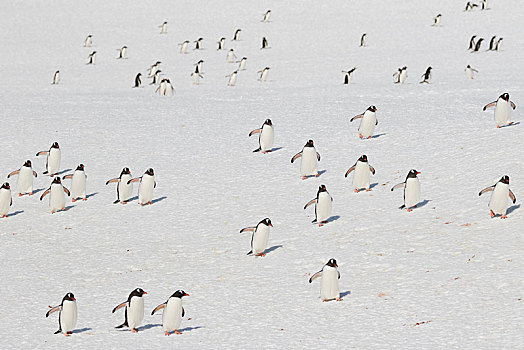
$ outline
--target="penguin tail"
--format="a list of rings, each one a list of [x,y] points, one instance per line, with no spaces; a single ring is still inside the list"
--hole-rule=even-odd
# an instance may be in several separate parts
[[[403,205],[398,208],[400,209],[404,209],[405,207],[405,205]]]
[[[120,200],[118,199],[114,201],[113,204],[116,204],[120,202]]]
[[[117,329],[124,328],[122,327],[127,327],[128,326],[126,321],[125,323],[124,321],[124,323],[120,325],[115,327]]]
[[[253,153],[261,151],[261,147],[257,148],[259,149],[253,150]]]

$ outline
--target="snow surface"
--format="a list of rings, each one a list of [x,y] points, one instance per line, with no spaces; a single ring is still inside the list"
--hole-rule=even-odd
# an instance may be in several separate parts
[[[0,336],[4,348],[45,348],[114,349],[183,347],[218,348],[344,348],[367,349],[402,348],[517,349],[523,346],[523,216],[520,202],[524,193],[522,108],[524,108],[523,1],[490,1],[490,10],[463,12],[466,1],[207,1],[13,1],[2,3],[0,66],[3,87],[0,99],[2,122],[2,173],[6,175],[30,158],[38,174],[35,189],[46,189],[52,180],[42,174],[46,159],[34,155],[57,141],[62,148],[62,169],[75,169],[80,162],[87,167],[89,201],[68,203],[69,210],[51,216],[47,199],[39,201],[42,190],[31,197],[14,198],[10,217],[1,220],[0,242],[2,261]],[[116,184],[104,185],[127,165],[136,177],[152,166],[156,175],[155,203],[151,206],[113,205]],[[148,314],[179,288],[192,295],[184,299],[183,335],[164,336],[160,326],[161,316]],[[145,320],[139,334],[113,329],[123,321],[123,312],[110,313],[137,286],[147,291]],[[506,173],[517,199],[505,220],[489,218],[489,194],[478,197],[479,190],[494,184]],[[308,278],[333,257],[338,261],[343,302],[320,302],[318,280],[308,285]],[[74,336],[52,335],[58,325],[58,314],[46,319],[47,305],[56,305],[71,290],[78,301],[78,323]],[[423,206],[410,213],[397,209],[402,203],[402,191],[389,191],[412,167],[420,171]],[[321,177],[301,181],[298,166],[289,161],[311,137],[321,155]],[[176,89],[174,98],[157,96],[144,75],[144,88],[132,89],[134,77],[157,61]],[[377,171],[372,192],[355,193],[344,173],[364,153]],[[322,228],[312,225],[313,211],[302,209],[323,183],[334,198],[332,221]],[[239,234],[240,229],[257,223],[266,216],[273,221],[266,258],[247,256],[251,234]],[[507,91],[518,106],[512,116],[519,124],[497,130],[492,110],[483,112],[482,107]],[[250,152],[257,147],[257,137],[246,136],[268,117],[274,122],[276,151],[266,155]],[[359,141],[356,124],[348,121],[371,105],[378,106],[376,138]],[[239,65],[226,63],[226,52],[233,46],[238,57],[248,56],[247,70],[239,73],[237,87],[227,87],[227,77]],[[177,44],[203,36],[205,50],[179,54]],[[192,86],[190,75],[197,60],[205,59],[202,86]],[[409,67],[406,85],[395,85],[391,74],[404,65]],[[501,52],[484,52],[492,35],[505,37]],[[474,33],[486,39],[480,53],[465,50]],[[418,83],[428,64],[435,68],[430,85]],[[258,83],[256,70],[271,66],[267,83]],[[480,71],[474,80],[467,80],[463,69],[469,64]],[[343,85],[343,72],[357,66],[351,85]],[[128,45],[128,60],[117,60],[117,48]],[[226,51],[216,51],[216,40],[227,37]],[[86,65],[88,53],[98,51],[96,65]],[[259,22],[267,9],[272,9],[271,23]],[[82,47],[86,35],[93,34],[93,48]],[[56,69],[61,71],[60,85],[50,85]],[[368,47],[359,48],[360,35],[366,31]],[[438,12],[443,14],[440,27],[430,26]],[[260,50],[261,36],[267,36],[270,49]],[[242,28],[241,41],[231,42],[235,29]],[[166,19],[169,23],[166,36],[157,27]],[[10,179],[14,194],[17,180]]]

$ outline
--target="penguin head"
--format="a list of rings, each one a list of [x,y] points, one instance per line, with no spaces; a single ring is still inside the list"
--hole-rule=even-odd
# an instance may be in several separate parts
[[[308,140],[305,146],[306,147],[314,147],[314,145],[313,140],[309,139],[311,140]]]
[[[263,123],[266,125],[272,126],[272,121],[269,119],[265,119],[267,120]]]
[[[79,164],[76,169],[77,170],[83,171],[84,169],[84,165],[83,164]]]
[[[124,167],[121,173],[121,175],[128,174],[130,174],[130,172],[129,168],[125,167]]]
[[[368,161],[367,156],[368,155],[362,155],[359,159],[360,162],[366,162]]]
[[[205,40],[201,37],[197,39],[198,42],[203,41],[201,40]]]
[[[337,268],[338,266],[336,259],[332,258],[331,258],[326,265],[329,266]]]
[[[273,227],[271,220],[268,218],[263,219],[260,223],[260,224],[264,224],[264,225]]]
[[[54,178],[52,184],[61,184],[61,180],[59,176],[58,176]]]
[[[127,46],[124,45],[122,48],[123,49],[127,49]]]
[[[232,48],[228,51],[233,52],[234,52],[234,49]]]
[[[70,292],[66,294],[63,298],[62,302],[65,301],[76,301],[76,298],[75,298],[73,293]]]
[[[471,66],[469,65],[467,65],[467,68],[471,68]]]
[[[61,71],[58,70],[54,73],[57,74]]]
[[[501,182],[505,184],[508,184],[509,186],[509,176],[506,175],[502,177],[500,181]]]
[[[504,93],[499,97],[501,98],[507,102],[509,102],[509,95],[508,93]]]
[[[368,110],[372,112],[376,112],[377,108],[373,105],[369,107],[368,106]]]
[[[59,144],[56,142],[54,142],[51,147],[52,148],[60,149],[59,148]]]
[[[411,169],[407,176],[407,178],[416,178],[418,174],[419,174],[421,173],[414,169]]]
[[[196,63],[199,64],[204,63],[204,60],[200,60]]]
[[[171,295],[171,297],[183,298],[181,297],[185,296],[189,296],[189,294],[188,294],[182,290],[177,290],[176,292]]]
[[[405,66],[401,69],[404,70],[408,69],[407,68],[407,66]]]
[[[138,72],[137,77],[139,77],[143,74],[139,73]]]
[[[157,61],[155,64],[155,66],[156,66],[162,63],[161,61]]]
[[[3,189],[8,189],[9,191],[10,187],[10,186],[8,182],[6,182],[0,187]]]
[[[322,184],[322,185],[319,186],[318,193],[325,192],[327,192],[326,186]]]
[[[31,161],[29,160],[27,160],[24,164],[23,166],[27,167],[31,167],[32,165]]]
[[[236,32],[237,33],[241,32],[242,30],[241,29],[237,29]]]
[[[150,168],[145,172],[147,175],[154,176],[154,170],[151,168]]]
[[[130,297],[130,298],[134,296],[142,297],[145,293],[146,294],[148,293],[144,291],[144,290],[140,288],[137,288],[131,292]]]

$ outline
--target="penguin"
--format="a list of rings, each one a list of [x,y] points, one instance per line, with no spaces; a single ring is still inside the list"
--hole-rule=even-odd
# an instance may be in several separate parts
[[[240,230],[240,233],[247,232],[253,232],[251,240],[251,251],[248,252],[247,255],[254,254],[254,256],[260,256],[262,257],[266,255],[264,252],[266,251],[269,235],[269,227],[273,227],[271,220],[269,218],[265,218],[258,223],[256,227],[247,227]]]
[[[112,203],[114,204],[121,203],[126,205],[128,201],[132,194],[133,185],[132,183],[128,183],[132,178],[129,168],[124,167],[119,177],[111,179],[106,182],[106,186],[111,183],[117,182],[117,199]]]
[[[0,215],[2,218],[6,218],[10,208],[11,205],[12,207],[12,199],[10,185],[7,181],[0,188]]]
[[[116,50],[119,51],[119,57],[116,58],[119,59],[126,59],[127,47],[128,46],[124,46],[121,48]]]
[[[17,192],[20,197],[27,193],[30,197],[33,193],[33,175],[36,179],[37,173],[32,168],[32,164],[30,160],[27,160],[20,169],[13,171],[8,174],[7,178],[18,174],[19,176],[17,182]]]
[[[264,38],[263,36],[261,44],[261,49],[265,49],[268,48],[268,42],[265,36]]]
[[[443,15],[439,14],[434,18],[434,24],[433,22],[432,26],[439,26],[440,20],[442,16]]]
[[[165,79],[165,89],[164,95],[170,97],[174,95],[174,88],[170,82],[170,80],[169,79]]]
[[[234,36],[232,40],[233,41],[237,41],[239,40],[240,32],[242,31],[241,29],[237,29],[234,34]]]
[[[194,72],[191,74],[192,80],[193,85],[199,85],[199,80],[200,78],[204,78],[202,74],[195,72]]]
[[[223,37],[217,42],[218,46],[217,50],[221,50],[225,49],[225,42],[226,38]]]
[[[333,199],[328,192],[325,185],[320,185],[317,194],[316,198],[308,202],[304,207],[304,209],[313,204],[315,204],[315,218],[312,223],[318,222],[318,226],[320,227],[327,223],[327,221],[331,215],[332,209],[332,203]]]
[[[487,192],[493,191],[488,205],[490,209],[490,214],[492,218],[497,214],[501,214],[501,219],[505,219],[507,218],[506,214],[508,206],[508,195],[514,205],[517,199],[509,187],[509,176],[505,175],[494,185],[486,188],[479,192],[479,196]]]
[[[227,77],[229,78],[228,85],[229,86],[235,86],[237,79],[238,74],[238,70],[235,70],[234,72],[226,76]]]
[[[360,47],[365,47],[366,45],[366,41],[365,43],[367,33],[363,33],[365,34],[362,34],[360,41]]]
[[[239,71],[244,70],[246,70],[247,57],[243,57],[239,62],[239,66],[237,70]]]
[[[271,119],[266,119],[264,123],[261,128],[253,130],[249,134],[249,136],[259,133],[259,148],[252,152],[257,152],[262,151],[263,155],[264,154],[271,152],[273,147],[274,139],[274,131]]]
[[[156,70],[154,74],[152,76],[152,83],[151,81],[150,85],[155,85],[159,84],[160,74],[163,71],[159,70]]]
[[[194,40],[195,46],[194,50],[200,50],[202,49],[201,45],[202,47],[202,42],[204,39],[200,37],[201,38],[198,38],[195,42]]]
[[[364,189],[367,191],[371,191],[370,186],[370,172],[375,176],[375,168],[368,164],[368,160],[366,155],[362,155],[353,166],[349,168],[345,174],[346,179],[352,171],[355,171],[353,181],[354,192],[357,193],[362,189]]]
[[[167,34],[167,26],[168,22],[166,21],[164,22],[158,27],[161,28],[160,34]]]
[[[141,73],[138,73],[135,78],[135,80],[133,88],[137,88],[140,87],[141,83]]]
[[[356,70],[356,67],[353,67],[353,68],[347,71],[342,71],[344,74],[344,84],[350,84],[351,78],[352,73]]]
[[[228,63],[234,63],[236,59],[236,55],[234,53],[234,49],[230,49],[227,54],[226,59]]]
[[[350,119],[350,123],[351,122],[357,119],[362,119],[358,129],[359,133],[359,138],[362,139],[364,138],[371,139],[375,129],[375,127],[378,123],[376,116],[376,107],[372,105],[367,109],[364,113],[357,115]]]
[[[68,179],[72,179],[70,190],[71,194],[72,202],[76,202],[76,200],[81,198],[83,201],[87,201],[86,192],[86,182],[87,176],[85,173],[85,168],[83,164],[79,164],[74,173],[66,175],[61,179],[63,180]]]
[[[195,66],[195,73],[203,73],[202,66],[204,62],[203,60],[199,60],[194,66]]]
[[[473,9],[474,7],[478,7],[478,5],[474,3],[468,2],[466,5],[465,11],[469,11]]]
[[[496,42],[496,36],[493,36],[490,41],[489,46],[489,47],[488,51],[492,51],[495,50]]]
[[[153,190],[156,186],[153,169],[149,168],[143,175],[143,176],[138,178],[134,178],[130,180],[128,180],[127,184],[131,184],[135,182],[139,182],[138,197],[138,203],[143,206],[152,204]]]
[[[53,180],[49,188],[41,195],[40,200],[42,200],[48,194],[50,194],[49,205],[51,209],[51,213],[53,214],[57,211],[61,210],[65,210],[65,197],[64,193],[70,196],[70,191],[62,185],[60,177],[56,176]]]
[[[84,47],[91,47],[92,43],[92,35],[88,35],[85,40],[84,45]]]
[[[164,309],[162,316],[162,325],[164,332],[165,336],[169,336],[172,332],[175,334],[182,334],[178,330],[180,326],[182,317],[185,315],[185,311],[182,305],[182,297],[190,295],[182,290],[178,290],[170,296],[167,301],[157,306],[151,313],[153,316],[155,312],[161,309]]]
[[[465,70],[467,78],[472,79],[474,79],[474,72],[478,72],[479,71],[473,68],[469,65],[468,65]]]
[[[271,14],[271,10],[267,10],[263,17],[263,20],[260,22],[267,22],[265,23],[269,22],[269,21]]]
[[[497,42],[495,47],[495,51],[499,51],[500,48],[502,44],[503,38],[499,38]]]
[[[468,51],[469,50],[473,50],[475,47],[475,39],[477,36],[478,35],[473,35],[470,40],[469,43]]]
[[[88,56],[88,63],[86,64],[90,65],[90,64],[94,65],[95,63],[96,53],[98,52],[94,51]]]
[[[137,288],[129,294],[127,301],[121,303],[115,307],[111,312],[114,313],[121,308],[125,307],[125,322],[121,325],[114,327],[118,329],[125,327],[129,327],[133,333],[138,332],[137,326],[139,326],[143,319],[144,315],[144,304],[143,295],[148,294],[142,288]]]
[[[163,62],[157,61],[156,63],[151,66],[148,70],[149,73],[148,77],[152,78],[158,69],[159,71],[159,65]]]
[[[421,173],[416,170],[412,169],[408,174],[406,178],[405,182],[398,184],[391,188],[391,192],[398,188],[404,188],[404,204],[398,209],[402,209],[406,208],[409,213],[413,210],[410,208],[416,208],[418,203],[420,202],[420,183],[417,175]]]
[[[258,81],[263,82],[265,82],[267,80],[267,76],[270,69],[270,67],[265,67],[265,68],[257,72],[258,73],[260,74]]]
[[[484,39],[485,38],[480,38],[476,43],[473,52],[478,52],[480,49],[482,42]]]
[[[498,128],[505,125],[510,125],[514,123],[510,121],[511,119],[511,110],[517,109],[515,103],[508,98],[510,98],[508,93],[504,93],[495,101],[490,103],[483,107],[483,111],[491,107],[495,106],[494,118]]]
[[[309,283],[322,276],[321,285],[321,298],[323,302],[334,300],[341,301],[338,282],[340,278],[340,272],[337,270],[338,266],[336,260],[333,258],[326,263],[322,269],[316,273],[309,279]]]
[[[77,308],[76,299],[73,293],[69,292],[64,296],[60,305],[54,307],[50,306],[46,314],[46,318],[53,313],[57,311],[59,312],[59,328],[54,334],[62,333],[66,336],[70,336],[77,323]]]
[[[318,171],[318,161],[320,161],[320,154],[316,150],[314,146],[313,140],[308,140],[301,152],[298,153],[292,157],[291,162],[292,163],[300,157],[302,157],[301,164],[301,168],[302,180],[305,180],[309,176],[314,175],[316,178],[320,175]]]
[[[393,74],[393,76],[397,76],[397,81],[394,82],[396,83],[404,84],[404,83],[407,77],[407,67],[405,66],[403,67],[398,69],[396,73]]]
[[[180,47],[180,52],[178,53],[183,54],[187,54],[187,49],[189,45],[190,42],[187,40],[183,42],[178,44]]]
[[[48,174],[51,176],[55,176],[59,172],[60,166],[61,156],[61,152],[58,143],[54,142],[51,147],[49,151],[41,151],[36,154],[36,156],[47,155],[46,164],[46,171],[43,172],[43,175]]]
[[[426,70],[424,74],[421,75],[421,76],[423,79],[424,80],[419,83],[425,83],[429,84],[429,81],[431,77],[431,72],[432,68],[430,65]]]
[[[487,0],[482,0],[481,5],[481,10],[485,10],[489,7],[486,6],[488,6],[487,4]]]
[[[57,85],[59,84],[60,76],[60,72],[58,69],[54,74],[52,85]]]

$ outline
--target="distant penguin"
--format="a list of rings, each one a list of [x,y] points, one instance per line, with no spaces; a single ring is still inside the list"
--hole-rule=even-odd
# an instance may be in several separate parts
[[[202,48],[202,42],[204,39],[200,37],[201,38],[198,38],[195,42],[194,40],[195,46],[194,50],[201,50]]]
[[[88,63],[86,64],[90,65],[89,64],[93,65],[95,64],[96,54],[98,52],[94,51],[88,56]]]
[[[52,85],[58,85],[60,80],[60,71],[58,70],[54,73]]]
[[[315,204],[315,219],[311,222],[316,223],[318,222],[319,228],[328,222],[326,221],[330,218],[332,210],[332,202],[333,200],[329,193],[328,193],[325,185],[320,185],[317,194],[316,198],[311,200],[304,207],[304,209],[313,204]]]
[[[265,68],[257,72],[258,73],[260,74],[258,81],[263,82],[265,82],[267,80],[267,76],[270,69],[270,67],[265,67]]]
[[[217,50],[224,50],[225,48],[225,44],[226,38],[222,37],[217,43],[218,45]]]
[[[135,182],[139,182],[138,197],[138,203],[143,206],[152,204],[153,194],[153,189],[156,188],[156,185],[153,168],[149,168],[143,175],[142,177],[132,179],[128,181],[128,185]]]
[[[274,131],[271,119],[267,119],[264,123],[261,128],[253,130],[249,134],[249,136],[259,133],[259,148],[253,151],[254,152],[262,151],[263,155],[264,154],[271,152],[273,147],[274,139]]]
[[[228,86],[235,86],[237,80],[238,72],[236,69],[235,71],[230,74],[225,77],[229,77]]]
[[[162,325],[165,335],[169,336],[172,331],[175,334],[182,334],[178,330],[180,326],[182,317],[185,315],[185,311],[182,305],[182,297],[190,295],[182,290],[178,290],[173,294],[171,295],[167,301],[157,306],[151,313],[153,316],[155,312],[161,309],[164,309],[162,316]]]
[[[474,7],[478,7],[478,5],[474,3],[468,2],[466,5],[465,11],[471,11]]]
[[[137,88],[140,87],[141,83],[141,73],[138,73],[135,78],[134,84],[133,88]]]
[[[179,53],[182,54],[187,54],[187,50],[190,42],[187,40],[183,42],[178,44],[180,46],[180,50]]]
[[[262,22],[269,22],[271,14],[271,10],[267,10],[263,17],[263,18]]]
[[[496,42],[496,36],[493,36],[490,41],[489,45],[489,49],[487,50],[490,51],[495,50]]]
[[[200,84],[199,79],[204,78],[202,74],[196,72],[192,72],[194,73],[191,73],[192,80],[192,84],[194,85],[198,85]]]
[[[351,80],[351,76],[352,74],[356,69],[356,67],[353,67],[353,68],[347,71],[342,71],[344,74],[344,84],[350,84]]]
[[[514,205],[517,199],[509,187],[509,176],[505,175],[494,185],[486,188],[479,192],[479,196],[487,192],[493,191],[489,202],[490,214],[492,218],[497,214],[501,214],[501,219],[507,218],[506,214],[508,207],[508,196],[511,200]]]
[[[127,46],[123,46],[122,48],[116,50],[119,51],[119,57],[116,58],[118,59],[124,59],[128,58],[126,56],[127,50]]]
[[[429,84],[429,79],[430,81],[432,68],[430,65],[426,70],[425,73],[420,76],[424,79],[419,83],[425,83]]]
[[[246,69],[247,59],[247,57],[243,57],[239,62],[239,66],[237,70],[239,71],[244,70]]]
[[[240,233],[247,232],[252,232],[251,245],[251,250],[246,255],[254,254],[256,256],[265,256],[266,254],[264,253],[267,247],[268,240],[269,236],[269,227],[273,227],[271,220],[269,218],[265,218],[258,223],[256,227],[247,227],[240,230]]]
[[[375,127],[378,123],[376,116],[376,112],[377,110],[375,106],[369,106],[367,110],[364,113],[357,115],[350,119],[350,123],[351,122],[357,119],[362,119],[358,129],[359,133],[359,138],[363,139],[364,138],[370,139],[373,135]]]
[[[46,313],[46,317],[57,311],[59,312],[59,328],[54,334],[62,333],[66,336],[70,336],[72,332],[76,326],[77,320],[77,308],[76,299],[73,293],[69,292],[64,296],[60,305],[53,307],[49,306],[50,310]]]
[[[360,41],[360,47],[365,47],[366,45],[366,39],[367,33],[363,33],[365,34],[362,34]]]
[[[162,62],[158,61],[156,63],[151,66],[148,70],[149,74],[148,77],[153,77],[153,76],[156,72],[156,71],[160,69],[159,66]]]
[[[394,186],[391,190],[392,191],[398,188],[404,188],[404,204],[398,209],[402,209],[406,208],[408,212],[412,211],[411,207],[412,208],[416,208],[418,203],[420,202],[420,183],[417,175],[421,173],[413,169],[407,174],[406,181],[401,183]]]
[[[345,174],[346,178],[353,170],[354,172],[353,185],[355,193],[358,193],[361,189],[365,189],[367,191],[371,191],[370,186],[370,172],[375,176],[375,168],[368,164],[368,160],[366,155],[362,155],[353,166],[349,168]]]
[[[468,51],[469,50],[473,50],[475,47],[475,39],[477,36],[478,35],[473,35],[470,40],[469,43]]]
[[[476,42],[473,52],[478,52],[480,49],[482,42],[485,39],[481,38]]]
[[[84,47],[91,47],[92,43],[92,35],[88,35],[85,40],[84,45]]]
[[[392,75],[397,77],[397,79],[395,82],[395,83],[404,84],[404,83],[407,78],[407,67],[405,66],[403,67],[398,69],[396,73],[395,73]]]
[[[264,38],[263,36],[261,44],[261,49],[265,49],[268,48],[268,42],[265,36]]]
[[[233,41],[238,41],[240,36],[240,32],[242,31],[241,29],[237,29],[234,34],[234,36],[232,40]]]
[[[486,10],[488,7],[487,0],[482,0],[481,5],[481,10]]]
[[[338,266],[336,260],[332,258],[328,262],[320,271],[316,273],[309,279],[309,283],[320,277],[322,278],[321,283],[321,298],[323,302],[334,300],[341,301],[338,281],[340,278],[340,272],[337,270]]]
[[[124,323],[116,327],[117,329],[125,327],[129,327],[133,333],[139,332],[137,328],[141,323],[143,319],[144,315],[144,304],[143,295],[148,294],[140,288],[137,288],[129,294],[127,301],[121,303],[112,310],[112,314],[121,308],[125,307],[125,319]]]
[[[495,107],[494,118],[498,128],[505,125],[510,125],[514,123],[511,120],[511,110],[516,108],[515,102],[511,101],[508,93],[502,93],[497,100],[488,104],[484,106],[483,111],[491,107]]]
[[[106,184],[107,185],[111,183],[117,182],[117,199],[112,203],[114,204],[119,203],[126,204],[132,195],[133,183],[128,183],[132,178],[129,168],[125,167],[121,172],[120,176],[118,178],[114,178],[107,181]]]
[[[168,22],[166,21],[164,22],[158,27],[161,28],[160,34],[167,34],[167,26]]]
[[[469,65],[468,65],[465,70],[467,78],[470,79],[474,79],[474,72],[478,73],[478,70],[477,70],[473,68]]]
[[[50,195],[49,204],[52,215],[57,211],[61,210],[65,210],[65,194],[70,195],[70,191],[62,185],[60,177],[56,176],[53,180],[49,188],[41,195],[40,200],[42,200],[48,194]]]
[[[443,15],[439,14],[434,18],[434,24],[433,22],[432,26],[439,26],[440,22],[440,20],[442,16]]]
[[[155,85],[159,84],[160,78],[160,73],[162,73],[162,71],[160,70],[156,70],[154,74],[152,76],[152,80],[150,84],[151,85]]]
[[[165,79],[165,86],[164,95],[170,97],[174,95],[174,88],[171,83],[170,80],[171,79]]]
[[[203,71],[203,69],[202,71],[204,61],[203,60],[199,60],[194,66],[196,67],[195,69],[195,73],[201,73],[202,75]]]
[[[161,80],[158,87],[155,91],[155,93],[157,93],[162,96],[164,96],[166,91],[166,89],[167,79],[165,78]],[[152,82],[151,84],[153,84]]]
[[[9,212],[10,206],[12,206],[12,197],[11,193],[10,184],[6,181],[0,188],[0,217],[5,218],[7,217],[7,213]]]
[[[43,172],[44,175],[49,174],[50,176],[54,176],[60,171],[61,153],[58,143],[54,142],[49,150],[50,151],[41,151],[36,154],[36,156],[47,155],[46,164],[46,171]]]
[[[33,195],[33,176],[37,178],[37,174],[32,168],[32,164],[30,160],[27,160],[20,169],[10,172],[7,178],[18,174],[17,187],[17,191],[19,196],[23,196],[24,194]]]
[[[500,48],[502,44],[503,38],[499,38],[495,46],[495,51],[499,51]]]
[[[316,150],[314,146],[313,140],[308,140],[301,152],[298,153],[292,157],[291,162],[292,164],[296,160],[301,157],[301,169],[302,179],[305,180],[309,176],[313,175],[317,177],[320,175],[318,171],[318,161],[320,161],[320,154]]]
[[[236,56],[234,52],[234,49],[230,49],[227,54],[226,57],[227,62],[230,63],[234,63],[236,59]]]
[[[86,182],[87,176],[85,173],[85,169],[83,164],[78,165],[78,166],[73,174],[69,174],[64,176],[62,180],[68,179],[72,179],[70,190],[72,201],[73,203],[78,199],[82,199],[83,201],[87,201],[86,192]]]

